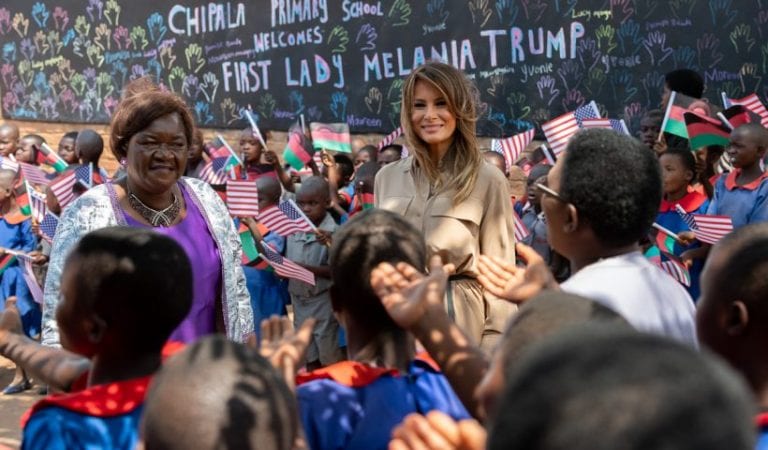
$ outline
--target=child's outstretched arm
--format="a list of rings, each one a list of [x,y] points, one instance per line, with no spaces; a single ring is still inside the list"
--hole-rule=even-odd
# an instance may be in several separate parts
[[[43,346],[22,334],[19,312],[15,305],[15,297],[10,297],[6,302],[5,311],[0,314],[0,354],[13,361],[35,379],[42,381],[55,390],[67,392],[79,377],[90,369],[91,364],[88,359],[65,350]]]
[[[516,303],[523,303],[545,289],[559,289],[559,286],[546,263],[534,249],[518,242],[515,246],[516,254],[526,265],[525,267],[518,267],[512,262],[505,261],[499,258],[481,255],[478,262],[478,280],[486,290],[495,296]]]
[[[265,160],[273,166],[278,178],[286,190],[290,192],[295,192],[294,184],[289,174],[285,171],[280,163],[279,159],[275,152],[271,150],[266,150],[264,153]]]
[[[438,364],[459,398],[470,413],[479,418],[478,403],[473,393],[488,367],[489,363],[481,349],[472,344],[463,332],[449,317],[445,311],[443,303],[448,274],[438,257],[434,257],[431,265],[432,269],[430,276],[425,276],[413,267],[405,263],[400,263],[395,266],[384,262],[371,272],[371,285],[389,314],[397,324],[411,332]]]

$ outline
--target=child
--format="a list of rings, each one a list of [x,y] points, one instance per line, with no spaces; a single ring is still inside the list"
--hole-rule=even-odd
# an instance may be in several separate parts
[[[765,342],[768,337],[768,311],[765,304],[765,299],[768,292],[768,223],[746,225],[725,237],[714,246],[704,269],[701,286],[702,290],[697,313],[697,326],[699,337],[702,343],[730,363],[749,383],[761,414],[756,418],[760,433],[757,450],[768,450],[768,393],[768,365],[763,355]]]
[[[42,137],[36,134],[27,134],[20,139],[19,146],[16,151],[16,161],[23,162],[35,165],[40,165],[40,161],[38,161],[38,150],[45,141]]]
[[[679,205],[688,213],[704,214],[708,208],[709,200],[705,195],[692,189],[691,184],[696,173],[694,155],[687,149],[671,148],[661,154],[659,161],[662,170],[663,196],[655,222],[676,234],[690,229],[675,208]],[[703,262],[699,260],[690,269],[690,286],[686,289],[695,301],[699,295],[699,279],[703,266]],[[671,248],[667,245],[661,244],[660,249],[671,253],[679,257],[684,251],[699,247],[698,243],[686,245],[674,240]],[[657,237],[657,243],[672,240],[663,234]]]
[[[376,147],[372,145],[366,145],[359,149],[354,158],[353,165],[355,172],[357,171],[359,167],[366,163],[371,162],[377,162],[378,155],[378,151]]]
[[[164,363],[162,368],[154,378],[147,394],[141,428],[143,448],[172,450],[201,449],[261,449],[292,450],[300,430],[295,398],[282,378],[264,358],[244,345],[230,341],[221,336],[208,336],[193,344]]]
[[[0,157],[5,158],[10,158],[15,160],[15,154],[19,144],[20,130],[15,124],[5,123],[0,126]]]
[[[141,228],[111,227],[92,232],[83,237],[69,255],[62,276],[62,300],[56,312],[63,350],[45,347],[25,337],[9,333],[0,326],[0,354],[25,367],[35,377],[68,394],[49,396],[34,405],[23,419],[23,448],[134,448],[138,440],[138,427],[145,393],[152,375],[160,368],[162,350],[172,332],[189,312],[192,296],[192,274],[189,260],[184,251],[174,240]]]
[[[58,155],[68,164],[74,164],[78,163],[79,159],[76,153],[75,149],[75,145],[78,133],[77,131],[73,131],[67,133],[63,135],[59,142],[58,147]]]
[[[386,448],[392,430],[408,413],[441,410],[457,420],[469,417],[445,379],[428,359],[414,359],[414,339],[390,318],[370,285],[371,271],[381,262],[397,263],[402,261],[419,268],[426,267],[426,248],[420,232],[396,213],[375,209],[362,212],[342,228],[334,239],[331,257],[331,297],[333,308],[347,331],[349,360],[297,377],[299,407],[308,443],[311,449],[352,448],[379,449]]]
[[[660,146],[657,145],[664,114],[661,110],[649,110],[641,119],[638,137],[649,150],[656,151],[658,156],[660,152]]]
[[[26,253],[33,251],[36,246],[36,240],[32,231],[31,220],[22,214],[16,202],[13,187],[16,174],[12,171],[0,168],[0,248],[20,251]],[[12,296],[17,298],[16,303],[21,315],[21,320],[24,333],[28,336],[35,337],[40,333],[41,311],[39,304],[35,302],[24,278],[22,268],[12,255],[3,253],[0,257],[0,263],[3,267],[0,276],[0,299],[4,300]],[[22,369],[18,366],[14,379],[1,393],[8,395],[19,393],[32,387],[30,383]]]
[[[104,148],[103,139],[100,134],[90,129],[84,129],[79,133],[75,142],[75,150],[79,163],[85,165],[91,164],[94,169],[94,185],[102,184],[106,182],[108,178],[107,172],[98,165]]]
[[[235,166],[235,176],[239,179],[255,180],[266,174],[272,175],[272,171],[283,185],[286,190],[290,192],[294,191],[293,183],[289,174],[285,172],[276,154],[272,151],[266,149],[255,135],[250,127],[242,130],[240,137],[239,145],[242,159],[245,166],[245,173],[243,173],[241,166]],[[269,132],[265,131],[263,135],[264,141],[268,140]],[[267,164],[260,163],[263,155]]]
[[[504,174],[505,178],[508,177],[509,174],[507,170],[506,162],[503,155],[495,151],[488,150],[483,153],[484,160],[488,163],[496,167]]]
[[[697,175],[694,186],[695,190],[706,195],[710,200],[714,193],[714,186],[721,175],[717,172],[716,168],[725,150],[722,146],[713,145],[699,148],[694,151],[696,162],[696,171]]]
[[[338,227],[332,217],[326,211],[330,204],[328,183],[322,178],[313,176],[305,179],[296,195],[296,204],[318,230],[316,233],[296,233],[287,238],[286,257],[304,267],[315,275],[316,286],[312,286],[304,282],[294,279],[289,280],[288,287],[294,311],[294,322],[297,328],[306,318],[315,317],[318,321],[313,333],[313,339],[307,351],[307,366],[309,370],[335,363],[343,358],[343,354],[339,347],[339,325],[332,311],[329,291],[331,284],[328,257],[328,247],[332,235]]]
[[[377,159],[378,164],[383,167],[389,164],[400,160],[402,156],[402,145],[396,144],[391,144],[384,147],[379,151]]]
[[[341,224],[365,209],[372,207],[373,203],[374,185],[376,175],[380,168],[377,162],[372,161],[362,164],[357,170],[354,181],[354,194],[346,216],[342,218]]]
[[[527,181],[527,192],[528,204],[523,210],[522,220],[529,233],[523,241],[526,245],[531,246],[545,261],[549,266],[552,261],[552,252],[547,239],[546,221],[541,208],[541,200],[536,187],[537,183],[541,183],[546,184],[546,178],[552,167],[548,165],[537,165],[532,168]]]
[[[203,151],[204,146],[202,130],[196,129],[193,134],[193,138],[189,145],[189,149],[185,172],[185,176],[196,178],[200,178],[200,173],[207,162],[206,158],[203,156],[204,152]]]
[[[287,289],[286,282],[277,276],[274,272],[244,265],[243,268],[250,297],[254,316],[254,323],[259,323],[275,314],[281,316],[286,314],[286,304],[291,300]],[[259,210],[263,211],[268,208],[276,205],[280,202],[281,188],[280,183],[273,177],[262,177],[257,180]],[[286,239],[273,232],[268,232],[262,236],[256,221],[251,218],[242,219],[253,235],[258,248],[260,246],[259,242],[263,240],[275,250],[281,254],[285,252]]]

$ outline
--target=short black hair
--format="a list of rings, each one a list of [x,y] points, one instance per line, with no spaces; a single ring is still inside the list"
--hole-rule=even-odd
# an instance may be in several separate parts
[[[658,120],[660,124],[663,120],[664,114],[664,112],[659,109],[654,109],[646,112],[642,118],[643,119],[649,119]]]
[[[369,161],[369,162],[362,164],[358,169],[355,175],[355,182],[364,182],[368,188],[372,189],[374,184],[375,177],[380,168],[381,168],[376,161]],[[372,193],[373,191],[369,191]]]
[[[324,201],[326,201],[330,199],[329,185],[326,179],[322,177],[318,176],[311,176],[303,180],[297,192],[296,193],[297,195],[303,191],[306,192],[315,190],[318,191]]]
[[[684,148],[674,147],[669,148],[660,155],[660,157],[666,155],[674,156],[678,157],[683,165],[684,169],[690,171],[693,175],[694,179],[696,174],[696,164],[695,157],[692,151],[688,149]]]
[[[726,254],[728,262],[722,265],[719,271],[710,273],[712,284],[716,291],[726,295],[731,300],[741,300],[750,306],[750,310],[754,313],[761,312],[761,318],[768,318],[768,309],[765,305],[765,299],[768,294],[768,223],[754,223],[740,228],[727,235],[716,244],[716,249]]]
[[[397,152],[398,155],[402,155],[403,146],[399,144],[390,144],[383,147],[379,150],[379,154],[383,153],[385,151],[393,151]]]
[[[400,215],[381,209],[372,209],[358,213],[335,233],[330,253],[331,278],[334,283],[331,289],[332,306],[335,311],[346,311],[352,319],[364,329],[373,330],[387,330],[400,329],[390,318],[370,284],[370,275],[374,268],[383,262],[396,263],[405,262],[422,271],[426,268],[426,246],[421,232]]]
[[[607,129],[589,129],[577,133],[568,144],[565,154],[560,189],[560,194],[578,209],[580,219],[586,219],[598,239],[608,246],[617,247],[637,242],[646,234],[656,216],[662,196],[662,184],[659,164],[656,156],[634,138]]]
[[[78,304],[85,306],[99,314],[109,327],[119,330],[123,341],[139,351],[159,351],[190,310],[193,295],[191,266],[184,249],[173,239],[145,229],[130,227],[108,227],[93,231],[83,236],[67,258],[64,271],[75,270],[79,275],[73,277]]]
[[[346,155],[342,154],[334,154],[334,160],[339,167],[342,175],[342,178],[347,179],[353,175],[354,171],[354,164],[352,160]]]
[[[686,69],[679,69],[670,72],[665,75],[665,83],[670,90],[674,91],[693,98],[700,99],[702,98],[704,90],[704,81],[701,75],[694,70]]]
[[[537,345],[524,355],[499,402],[501,407],[490,430],[488,449],[523,450],[651,449],[704,450],[724,449],[745,450],[753,448],[754,440],[752,400],[742,380],[720,360],[663,337],[602,325],[591,324],[563,332]]]
[[[64,134],[61,139],[69,139],[76,140],[78,133],[77,131],[71,131]]]
[[[288,450],[293,448],[299,427],[296,399],[280,375],[268,361],[244,345],[227,340],[224,336],[214,335],[203,338],[165,362],[150,386],[144,408],[142,427],[142,436],[146,450],[199,449],[245,449],[250,448]]]
[[[371,158],[375,160],[378,155],[379,151],[376,146],[372,145],[369,144],[362,147],[358,150],[357,154],[364,153],[368,153]]]
[[[529,186],[535,182],[543,176],[547,176],[551,170],[552,166],[548,164],[543,164],[539,163],[541,164],[534,165],[531,169],[528,175],[527,182]]]

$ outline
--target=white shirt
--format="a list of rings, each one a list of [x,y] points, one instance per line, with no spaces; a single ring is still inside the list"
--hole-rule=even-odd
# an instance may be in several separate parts
[[[582,269],[560,286],[564,291],[592,299],[619,313],[633,326],[638,330],[665,336],[698,347],[695,328],[695,306],[687,291],[669,275],[649,261],[638,251],[614,257],[603,259]]]

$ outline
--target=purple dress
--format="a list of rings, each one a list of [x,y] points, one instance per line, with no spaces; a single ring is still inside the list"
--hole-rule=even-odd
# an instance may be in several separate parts
[[[168,227],[151,227],[137,221],[122,211],[128,225],[132,227],[152,228],[154,231],[172,238],[182,246],[190,260],[193,274],[193,299],[191,309],[189,314],[172,334],[168,340],[187,343],[192,342],[201,337],[216,332],[215,322],[216,312],[216,301],[221,292],[221,282],[222,272],[220,255],[203,215],[181,184],[180,186],[186,206],[186,216],[178,224]]]

